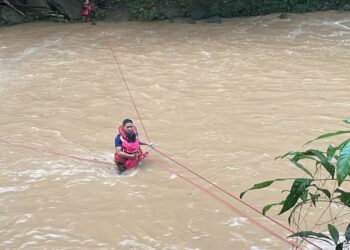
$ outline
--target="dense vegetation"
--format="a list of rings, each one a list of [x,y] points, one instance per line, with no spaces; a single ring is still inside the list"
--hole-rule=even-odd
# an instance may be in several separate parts
[[[305,151],[295,151],[289,152],[279,158],[283,159],[288,158],[292,166],[302,171],[302,176],[297,177],[293,176],[289,178],[280,178],[259,183],[241,194],[241,198],[245,195],[247,191],[265,188],[276,182],[291,182],[291,186],[289,190],[284,190],[285,198],[281,201],[271,204],[266,205],[262,210],[263,215],[273,208],[281,207],[278,214],[283,214],[289,211],[288,223],[296,228],[296,232],[289,237],[311,238],[325,241],[335,246],[336,250],[343,249],[350,246],[350,225],[349,221],[350,207],[350,192],[348,192],[350,177],[350,139],[347,139],[336,145],[329,145],[326,150],[314,149],[309,149]],[[327,138],[335,136],[349,134],[350,130],[344,130],[325,134],[315,139],[316,140]],[[350,118],[344,122],[350,125]],[[313,213],[313,219],[309,216]],[[309,144],[315,140],[306,143]]]
[[[206,18],[216,15],[222,17],[248,16],[259,15],[263,15],[276,12],[301,12],[327,10],[335,9],[342,10],[350,10],[350,0],[113,0],[109,3],[115,6],[126,6],[133,18],[144,20],[154,20],[168,18],[174,16],[187,16],[195,19]]]
[[[96,7],[93,16],[95,20],[104,20],[115,21],[122,20],[115,17],[122,14],[128,18],[122,18],[123,21],[132,19],[146,21],[168,19],[179,17],[187,17],[195,20],[213,17],[227,17],[248,16],[265,15],[270,13],[287,12],[306,12],[328,10],[350,10],[350,0],[95,0]],[[0,24],[11,24],[40,19],[63,22],[78,21],[80,18],[80,12],[82,5],[80,0],[47,0],[37,1],[15,0],[10,1],[0,0]]]

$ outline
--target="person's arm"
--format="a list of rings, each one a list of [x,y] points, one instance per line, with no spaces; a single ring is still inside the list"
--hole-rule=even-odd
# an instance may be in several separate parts
[[[155,145],[152,143],[147,143],[139,141],[140,145],[145,145],[152,148],[155,148]]]
[[[117,146],[116,149],[117,154],[121,157],[123,158],[132,159],[136,159],[137,157],[137,153],[130,154],[122,151],[122,150],[121,146]]]
[[[149,143],[147,143],[139,141],[140,146],[141,145],[145,145],[149,146]]]

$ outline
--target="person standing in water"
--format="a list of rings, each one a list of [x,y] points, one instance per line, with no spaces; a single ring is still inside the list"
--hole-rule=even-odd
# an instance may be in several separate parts
[[[90,22],[92,18],[92,13],[94,10],[94,0],[81,0],[82,3],[83,1],[83,5],[81,13],[82,18],[82,22]]]
[[[143,152],[140,146],[142,145],[146,145],[150,148],[154,148],[154,145],[151,143],[146,143],[139,140],[137,130],[135,126],[133,125],[133,121],[129,119],[125,119],[122,124],[119,128],[119,134],[115,138],[115,150],[116,150],[114,159],[120,174],[127,169],[131,169],[135,168],[138,162],[147,156],[149,152]]]

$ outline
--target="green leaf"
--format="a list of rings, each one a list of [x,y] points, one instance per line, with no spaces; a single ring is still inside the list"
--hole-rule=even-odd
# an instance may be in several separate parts
[[[328,240],[332,241],[332,239],[328,236],[321,233],[319,233],[311,231],[302,231],[293,234],[289,236],[288,237],[288,238],[293,237],[310,238],[312,238],[326,241],[327,243],[331,244]]]
[[[350,124],[350,118],[342,121],[346,122],[344,123]]]
[[[276,157],[275,160],[279,159],[283,159],[287,156],[295,155],[296,154],[300,152],[288,151],[290,152],[288,152],[285,154],[281,156]]]
[[[316,207],[316,201],[317,203],[319,196],[320,198],[320,194],[315,194],[317,195],[313,194],[310,193],[311,200],[314,206]]]
[[[265,215],[266,214],[268,210],[271,210],[269,209],[276,205],[282,205],[284,201],[282,201],[279,203],[270,204],[265,206],[264,207],[262,211],[262,214]]]
[[[335,244],[337,244],[339,241],[339,232],[333,225],[329,224],[328,225],[328,230]]]
[[[291,159],[291,161],[297,162],[303,159],[304,159],[317,160],[312,157],[310,157],[311,154],[310,153],[306,151],[307,152],[297,152]]]
[[[329,190],[327,189],[323,189],[316,186],[317,189],[322,192],[330,199],[331,198],[331,194]]]
[[[321,151],[313,149],[312,149],[305,151],[305,154],[313,156],[315,156],[319,159],[319,163],[323,166],[332,177],[332,179],[334,179],[335,169],[335,167],[330,163],[325,155]]]
[[[242,199],[246,192],[250,191],[251,190],[260,189],[270,186],[273,182],[278,181],[282,181],[287,179],[276,179],[274,180],[267,181],[260,183],[256,184],[251,188],[245,191],[240,194],[240,198]]]
[[[291,160],[292,163],[296,166],[302,170],[312,178],[314,178],[312,174],[310,173],[312,172],[307,171],[309,170],[305,168],[307,167],[304,167],[301,163],[294,161]]]
[[[306,202],[308,197],[309,191],[306,189],[302,194],[300,197],[304,203],[305,202]],[[312,195],[310,192],[310,197]]]
[[[338,132],[327,133],[320,136],[316,138],[305,143],[304,145],[306,145],[314,141],[321,139],[332,137],[337,136],[343,134],[350,133],[350,131],[336,131]]]
[[[340,193],[342,194],[338,197],[336,198],[339,198],[342,203],[347,206],[350,207],[350,192],[346,192],[338,188],[333,192]]]
[[[345,234],[345,238],[348,243],[350,240],[350,222],[346,229]]]
[[[350,141],[350,139],[346,139],[346,140],[339,144],[336,148],[338,150],[339,150],[343,149],[346,144]]]
[[[292,211],[288,217],[288,224],[291,225],[292,215],[293,217],[293,213]]]
[[[331,145],[329,145],[327,151],[327,160],[330,161],[331,161],[335,154],[337,150],[337,148],[335,148]]]
[[[337,243],[335,250],[343,250],[343,242],[342,242],[338,244]]]
[[[300,197],[309,186],[312,182],[314,180],[310,179],[299,178],[295,180],[292,186],[289,194],[283,204],[283,207],[279,214],[281,214],[287,211],[294,206]]]
[[[350,172],[350,142],[348,142],[341,151],[337,162],[337,175],[338,185],[340,186],[349,174]]]
[[[324,161],[326,160],[326,156],[324,155],[322,151],[314,149],[310,149],[304,152],[307,155],[316,156],[320,161]]]

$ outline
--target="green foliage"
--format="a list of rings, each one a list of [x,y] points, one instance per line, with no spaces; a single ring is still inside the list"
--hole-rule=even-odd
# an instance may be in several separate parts
[[[241,193],[241,198],[249,191],[265,188],[270,186],[276,181],[293,181],[290,189],[286,198],[279,202],[267,205],[263,208],[262,213],[264,214],[275,206],[283,206],[279,213],[280,214],[290,211],[288,221],[290,225],[293,220],[299,231],[288,237],[315,238],[335,245],[337,249],[341,249],[346,245],[350,245],[350,223],[344,233],[345,241],[340,242],[340,234],[337,228],[333,224],[328,224],[328,232],[330,236],[326,235],[321,232],[316,232],[307,230],[302,231],[299,224],[301,212],[304,209],[306,215],[312,205],[317,210],[319,203],[329,203],[327,209],[331,211],[332,203],[343,212],[350,207],[350,193],[340,188],[343,183],[350,181],[350,139],[347,139],[334,146],[330,144],[325,152],[318,149],[309,149],[305,151],[291,151],[275,159],[288,159],[292,164],[292,166],[302,171],[302,174],[308,178],[289,178],[266,181],[256,184],[251,188]],[[306,143],[307,144],[317,140],[348,134],[350,130],[345,130],[324,134]],[[336,221],[339,215],[337,212],[334,218],[332,214],[332,222]],[[350,125],[350,118],[343,121]]]
[[[337,244],[338,244],[339,240],[339,232],[333,225],[329,224],[328,225],[328,230],[332,238],[334,243]]]
[[[48,21],[63,23],[67,23],[68,21],[63,15],[57,14],[49,14],[51,15],[47,15],[45,18],[41,18],[43,19],[50,20]]]
[[[144,21],[148,21],[164,19],[167,15],[163,11],[165,7],[164,6],[167,2],[168,1],[152,0],[130,0],[125,3],[128,9],[130,14],[136,19],[138,19]]]
[[[345,242],[339,242],[340,236],[339,232],[333,225],[329,224],[328,225],[328,231],[331,237],[328,236],[324,234],[311,231],[303,231],[295,233],[287,237],[298,237],[305,238],[316,239],[324,241],[330,244],[333,244],[337,247],[334,249],[338,250],[342,250]],[[348,237],[347,239],[346,237],[346,241],[349,241]],[[349,229],[350,225],[350,223],[348,227]]]
[[[346,206],[350,207],[350,193],[348,192],[346,192],[338,188],[335,191],[335,193],[341,193],[340,195],[335,198],[337,198]]]
[[[305,143],[304,145],[309,144],[317,140],[321,139],[328,138],[344,134],[350,133],[350,131],[336,131],[338,132],[327,133],[320,136],[316,138]]]
[[[199,8],[204,9],[206,13],[203,18],[216,15],[222,17],[251,16],[258,15],[262,15],[279,12],[298,12],[313,11],[333,9],[350,10],[350,4],[349,0],[110,0],[107,7],[122,8],[126,8],[132,17],[137,20],[147,21],[160,20],[177,16],[185,16],[190,17],[192,12]],[[41,19],[57,22],[63,22],[80,21],[80,19],[72,20],[61,15],[56,10],[49,14],[37,13],[33,15],[26,13],[27,17],[25,22]],[[107,10],[104,6],[97,6],[93,14],[93,20],[104,20],[106,16]],[[8,25],[6,21],[0,19],[0,26]]]
[[[273,182],[278,181],[282,181],[287,179],[274,179],[276,180],[265,181],[261,183],[256,184],[251,188],[240,194],[240,198],[242,199],[245,193],[251,190],[260,189],[270,186]]]
[[[349,225],[348,225],[346,230],[345,233],[345,237],[346,241],[348,241],[349,243],[350,239],[350,222]]]
[[[6,26],[7,24],[8,23],[4,20],[0,19],[0,28],[2,26]]]
[[[340,154],[337,163],[337,175],[338,185],[340,186],[348,175],[350,174],[350,141],[341,149]]]
[[[311,179],[309,179],[297,178],[292,185],[290,192],[286,199],[283,203],[283,205],[282,209],[279,214],[281,214],[287,211],[293,207],[294,207],[297,202],[299,199],[307,189],[309,187],[313,180]],[[306,199],[304,197],[303,201],[305,202]]]
[[[104,20],[106,16],[106,9],[97,7],[95,7],[94,11],[92,13],[92,19],[93,21],[100,20]]]
[[[213,16],[225,17],[248,16],[265,15],[270,13],[283,12],[300,12],[326,10],[331,9],[350,10],[350,0],[109,0],[107,6],[96,6],[94,14],[94,20],[101,20],[105,19],[107,11],[106,7],[119,8],[126,8],[133,19],[145,21],[160,20],[177,16],[193,17],[194,18],[192,14],[200,9],[206,12],[201,18],[205,18]],[[55,16],[47,16],[47,14],[37,13],[38,17],[30,18],[24,21],[44,19],[56,22],[81,21],[79,19],[75,20],[71,20],[66,17],[61,18],[58,13],[54,11]],[[0,20],[0,25],[4,25],[7,23],[3,20]]]
[[[173,9],[181,9],[184,16],[190,16],[190,11],[199,7],[205,9],[209,12],[208,15],[217,15],[221,17],[251,16],[256,15],[261,15],[279,12],[299,12],[316,11],[330,9],[346,9],[349,4],[348,0],[263,0],[259,1],[255,0],[112,0],[111,2],[114,7],[126,6],[133,17],[140,20],[154,20],[163,19],[172,16],[171,13]]]
[[[330,243],[329,241],[333,240],[328,236],[324,234],[320,233],[318,233],[310,231],[302,231],[293,234],[287,237],[299,237],[304,238],[319,239],[324,241],[328,243]]]
[[[111,5],[118,7],[125,6],[128,1],[126,0],[111,0],[110,3],[111,1]]]
[[[280,201],[282,202],[270,204],[265,206],[262,211],[263,215],[267,215],[266,214],[268,211],[269,210],[274,206],[279,205],[283,205],[284,201]]]

